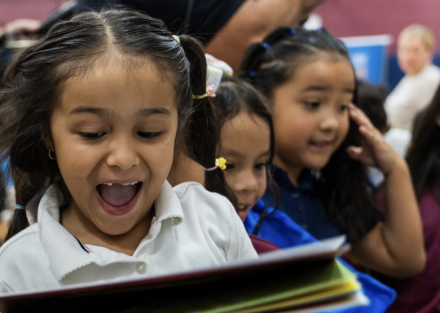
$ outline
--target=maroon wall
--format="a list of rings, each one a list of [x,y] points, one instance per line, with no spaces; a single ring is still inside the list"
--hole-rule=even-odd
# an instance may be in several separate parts
[[[391,34],[395,39],[401,30],[407,25],[414,23],[421,23],[426,25],[433,29],[436,34],[438,45],[440,47],[440,18],[438,17],[440,10],[440,0],[328,0],[318,8],[316,12],[323,17],[324,26],[336,36],[352,36],[386,34]],[[43,19],[47,17],[51,12],[63,2],[62,0],[0,0],[0,26],[14,19],[24,17],[28,18]],[[395,45],[391,45],[391,50],[395,50]]]
[[[4,25],[8,22],[18,18],[31,18],[35,19],[42,20],[49,16],[52,11],[64,2],[60,0],[0,0],[0,26]]]
[[[436,0],[328,0],[315,11],[323,18],[323,23],[326,28],[336,36],[340,37],[349,36],[386,34],[392,34],[395,41],[400,31],[406,26],[413,23],[421,23],[431,28],[436,35],[437,45],[437,50],[440,51],[440,19],[439,15],[440,9],[440,1]],[[390,47],[392,52],[395,50],[395,43]]]

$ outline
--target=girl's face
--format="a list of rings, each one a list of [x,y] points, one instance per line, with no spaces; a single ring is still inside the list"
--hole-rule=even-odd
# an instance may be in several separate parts
[[[75,229],[87,238],[100,234],[115,235],[148,232],[151,217],[150,210],[171,168],[178,118],[173,85],[164,74],[160,74],[149,60],[144,60],[139,67],[127,68],[123,62],[111,61],[102,66],[98,64],[85,75],[71,78],[67,81],[59,102],[55,108],[51,118],[52,149],[55,153],[57,163],[64,181],[72,197],[72,201],[63,213],[62,222],[67,229]]]
[[[234,192],[238,200],[239,208],[239,215],[243,222],[252,206],[262,197],[266,188],[266,164],[269,160],[270,156],[270,131],[269,124],[259,116],[242,111],[232,119],[225,122],[221,130],[221,150],[219,155],[227,160],[227,167],[225,171],[225,179]]]
[[[328,56],[327,58],[318,58],[300,65],[291,79],[274,90],[273,104],[275,109],[274,116],[275,146],[276,150],[274,163],[288,171],[291,179],[296,180],[303,168],[320,169],[326,165],[331,156],[343,141],[349,128],[348,106],[352,99],[355,84],[354,73],[349,61],[341,58]]]

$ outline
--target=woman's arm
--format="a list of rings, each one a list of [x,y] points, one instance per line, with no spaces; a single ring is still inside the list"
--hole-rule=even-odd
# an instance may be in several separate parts
[[[396,153],[385,141],[380,133],[371,123],[362,111],[351,105],[350,110],[350,117],[359,125],[359,129],[365,140],[363,147],[350,147],[348,151],[351,157],[366,164],[375,166],[382,170],[386,177],[385,187],[386,205],[384,220],[376,225],[361,241],[354,245],[348,254],[348,258],[354,262],[390,276],[399,277],[404,277],[416,274],[423,270],[426,260],[424,248],[422,224],[409,170],[405,160]]]
[[[216,57],[226,62],[235,70],[237,69],[247,48],[253,43],[262,41],[264,37],[278,26],[283,26],[298,27],[301,17],[302,0],[246,0],[239,8],[231,18],[226,25],[222,27],[218,34],[208,43],[206,51]],[[304,2],[309,2],[312,0],[307,0]],[[315,0],[311,2],[321,2]]]

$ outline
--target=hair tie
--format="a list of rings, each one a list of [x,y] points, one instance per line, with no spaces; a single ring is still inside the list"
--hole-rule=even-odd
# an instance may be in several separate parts
[[[25,206],[18,204],[15,205],[15,210],[24,210],[25,208]]]
[[[263,47],[266,51],[269,47],[269,44],[267,43],[263,43]]]
[[[292,36],[296,33],[296,29],[292,28],[290,31],[291,36]]]
[[[172,35],[172,36],[175,40],[176,42],[180,44],[180,38],[176,35]]]
[[[254,71],[252,71],[249,73],[250,77],[255,77],[256,76],[256,72]]]
[[[196,100],[201,99],[208,97],[215,97],[215,86],[213,85],[208,85],[206,89],[206,93],[201,95],[195,95],[191,96]]]
[[[215,159],[215,166],[211,168],[205,168],[205,171],[212,171],[218,168],[222,169],[220,170],[225,170],[227,168],[226,163],[227,162],[225,158],[221,157]]]

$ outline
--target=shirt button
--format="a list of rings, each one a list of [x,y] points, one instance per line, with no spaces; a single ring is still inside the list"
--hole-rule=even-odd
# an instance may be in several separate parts
[[[298,210],[296,211],[300,212],[304,212],[304,207],[303,206],[299,206],[295,208]]]
[[[299,196],[299,194],[297,193],[292,193],[291,196],[291,198],[298,198]]]
[[[143,262],[138,262],[136,265],[136,272],[139,274],[145,274],[146,270],[146,264]]]
[[[304,230],[307,230],[308,226],[307,228],[307,224],[303,223],[300,225]]]

